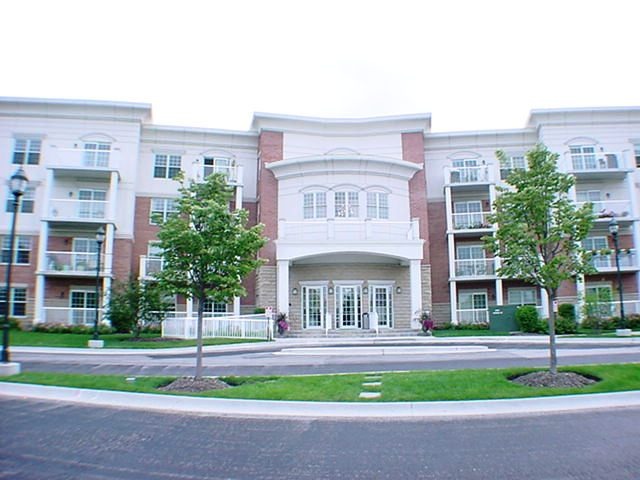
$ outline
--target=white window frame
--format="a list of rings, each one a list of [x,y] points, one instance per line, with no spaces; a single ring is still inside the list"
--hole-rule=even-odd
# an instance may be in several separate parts
[[[373,219],[389,219],[389,195],[387,192],[375,191],[369,191],[367,194],[367,217]]]
[[[162,223],[166,222],[169,215],[177,212],[176,198],[151,198],[150,205],[149,223],[152,225],[160,225],[154,221],[154,216],[161,215],[162,219]],[[162,208],[155,208],[161,203],[162,203]]]
[[[171,154],[155,154],[154,158],[153,175],[154,178],[167,179],[173,179],[181,172],[181,155]]]
[[[39,165],[42,146],[42,140],[38,138],[22,137],[14,137],[14,145],[12,157],[12,163],[19,165]],[[17,161],[17,156],[21,156],[21,161]]]

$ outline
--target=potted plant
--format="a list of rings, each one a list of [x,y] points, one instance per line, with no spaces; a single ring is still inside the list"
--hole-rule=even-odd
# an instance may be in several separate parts
[[[422,331],[425,335],[431,336],[435,325],[434,321],[432,319],[429,311],[424,311],[420,313],[419,321],[421,325]]]
[[[279,312],[276,318],[276,324],[277,330],[279,335],[284,335],[284,334],[288,329],[289,331],[289,325],[287,321],[287,314],[283,312]]]

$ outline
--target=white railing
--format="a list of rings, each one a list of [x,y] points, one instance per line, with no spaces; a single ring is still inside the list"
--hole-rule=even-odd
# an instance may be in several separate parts
[[[489,323],[489,314],[488,309],[457,309],[457,319],[459,324],[468,324]]]
[[[76,274],[81,273],[88,273],[95,274],[97,263],[97,253],[75,252],[46,251],[46,259],[45,272],[55,272],[72,273]],[[104,253],[101,256],[101,271],[104,271],[105,259]]]
[[[475,212],[473,213],[456,213],[452,214],[453,226],[454,230],[469,229],[485,229],[493,227],[488,220],[488,216],[492,212]]]
[[[591,257],[590,263],[599,270],[607,270],[616,269],[615,253],[609,253],[611,254],[602,255],[598,254]],[[618,257],[620,269],[637,267],[635,251],[631,249],[627,250],[623,249],[619,253]]]
[[[613,152],[573,153],[567,152],[568,160],[570,171],[579,172],[617,170],[625,168],[626,160],[624,153]]]
[[[48,211],[49,217],[58,220],[73,220],[77,221],[96,220],[105,220],[108,201],[90,200],[64,199],[50,199],[48,203]]]
[[[592,205],[592,210],[597,219],[609,219],[613,217],[623,218],[631,216],[631,202],[627,200],[608,200],[604,201],[582,202],[577,202],[578,207],[590,202]]]
[[[481,166],[458,167],[445,167],[445,184],[463,184],[484,183],[493,182],[493,177],[492,172],[489,167],[489,165],[479,165]]]
[[[467,277],[488,276],[495,275],[495,259],[490,258],[488,259],[477,259],[455,260],[455,271],[456,277]]]
[[[249,315],[235,316],[231,314],[220,316],[205,317],[203,321],[203,338],[223,337],[230,338],[245,338],[268,339],[272,337],[272,320],[269,320],[264,314],[258,315]],[[197,317],[177,317],[175,318],[168,318],[162,322],[162,336],[187,339],[192,339],[196,338],[197,330]]]
[[[326,219],[322,220],[292,221],[280,220],[279,224],[278,239],[292,238],[301,241],[310,241],[329,240],[355,242],[367,240],[380,241],[392,241],[415,240],[419,239],[419,224],[417,220],[403,222],[380,220],[359,220]]]
[[[87,150],[80,148],[64,148],[52,147],[52,155],[55,161],[49,164],[59,167],[86,169],[113,169],[117,167],[117,159],[120,153],[120,150],[97,150],[91,149]]]
[[[156,274],[162,271],[164,263],[164,259],[160,257],[155,257],[141,256],[140,259],[139,270],[139,274],[140,278],[151,278]]]
[[[76,325],[93,325],[95,321],[96,308],[82,308],[60,307],[43,307],[44,315],[43,321],[47,323],[56,323]],[[99,324],[103,320],[104,314],[104,310],[99,310],[98,315]]]

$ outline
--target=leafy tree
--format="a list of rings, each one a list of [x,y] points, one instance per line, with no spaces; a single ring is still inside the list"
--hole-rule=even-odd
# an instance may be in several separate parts
[[[247,228],[248,213],[244,210],[230,211],[229,205],[233,193],[223,174],[215,174],[207,177],[203,183],[190,182],[186,184],[181,176],[177,179],[181,184],[175,213],[162,223],[158,235],[159,245],[164,263],[163,270],[155,277],[168,292],[184,295],[198,301],[197,328],[196,380],[202,377],[202,337],[204,304],[207,299],[226,303],[232,297],[247,294],[241,282],[245,276],[262,264],[262,260],[258,259],[257,252],[267,241],[262,235],[263,225]]]
[[[111,290],[107,310],[107,315],[116,331],[122,333],[133,333],[134,338],[138,338],[143,328],[152,324],[161,322],[164,318],[171,305],[165,298],[165,293],[155,282],[139,282],[131,278],[125,282],[115,282]]]
[[[588,204],[578,207],[568,198],[568,193],[575,183],[574,177],[557,171],[558,155],[549,151],[544,145],[538,145],[526,154],[528,169],[514,170],[506,180],[510,187],[497,189],[500,194],[494,203],[494,212],[490,217],[490,221],[497,224],[497,230],[494,236],[484,238],[487,249],[501,258],[501,266],[497,273],[504,277],[524,280],[545,290],[552,306],[556,300],[558,290],[562,282],[573,279],[578,275],[595,271],[589,262],[590,254],[582,248],[581,241],[587,236],[593,221],[592,205]],[[557,373],[554,312],[551,308],[548,320],[550,340],[550,372]],[[499,160],[506,159],[506,154],[500,150],[496,154]]]

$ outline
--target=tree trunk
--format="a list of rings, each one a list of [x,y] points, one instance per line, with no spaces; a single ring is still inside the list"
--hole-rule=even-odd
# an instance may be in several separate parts
[[[551,374],[557,374],[557,355],[556,348],[555,325],[555,313],[554,309],[556,298],[556,290],[547,290],[549,300],[550,304],[548,324],[549,332],[550,367],[549,369]]]
[[[196,368],[195,379],[198,380],[202,378],[203,368],[203,313],[205,300],[205,296],[201,296],[198,300],[197,327],[197,338],[196,361]]]

